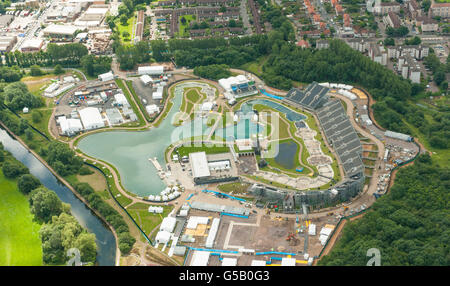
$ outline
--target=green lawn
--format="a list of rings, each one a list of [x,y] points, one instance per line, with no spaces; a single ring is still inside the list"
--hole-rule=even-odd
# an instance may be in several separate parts
[[[147,235],[149,235],[153,229],[159,225],[162,221],[164,217],[165,217],[172,211],[173,207],[172,205],[167,206],[163,206],[163,213],[159,214],[149,213],[148,209],[150,205],[142,203],[136,203],[131,205],[127,210],[136,222]]]
[[[196,147],[198,146],[182,146],[178,147],[178,152],[181,157],[193,152],[198,152],[205,151],[207,155],[208,154],[212,154],[225,153],[229,152],[229,150],[228,146],[217,146],[210,144],[203,144],[203,145]]]
[[[31,214],[27,198],[17,190],[16,182],[6,179],[0,170],[0,262],[0,266],[42,266],[42,253],[41,242],[39,235],[40,225],[33,221],[33,215]]]
[[[128,25],[122,25],[118,19],[115,23],[118,31],[120,35],[120,41],[125,44],[130,44],[132,43],[131,40],[133,37],[133,32],[132,34],[134,23],[135,25],[135,16],[133,13],[133,16],[128,19],[127,24]],[[130,36],[128,38],[124,38],[122,34],[123,34],[124,30],[128,32]]]
[[[189,34],[186,30],[189,26],[189,24],[190,22],[195,20],[194,17],[194,15],[182,15],[184,16],[179,16],[179,30],[178,35],[181,37],[185,37],[189,36]],[[184,25],[182,23],[181,18],[185,17],[186,21]]]

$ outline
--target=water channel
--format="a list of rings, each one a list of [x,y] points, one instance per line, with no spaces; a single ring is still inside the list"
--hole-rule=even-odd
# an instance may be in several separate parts
[[[16,140],[11,137],[5,130],[0,129],[0,141],[4,146],[5,150],[9,151],[14,157],[28,167],[31,174],[38,178],[45,187],[55,192],[62,201],[71,205],[71,212],[78,221],[84,227],[90,232],[96,234],[97,252],[97,263],[101,266],[111,266],[115,265],[116,249],[115,237],[108,227],[81,201],[46,168],[38,159]]]

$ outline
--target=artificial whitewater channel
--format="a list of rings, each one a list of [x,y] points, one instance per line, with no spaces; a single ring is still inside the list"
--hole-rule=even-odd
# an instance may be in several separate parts
[[[116,167],[120,174],[122,184],[128,191],[145,198],[150,195],[158,195],[167,187],[164,182],[159,176],[155,166],[147,159],[156,157],[161,164],[165,166],[165,151],[171,144],[194,137],[198,137],[210,134],[213,127],[207,127],[207,117],[197,117],[193,120],[180,126],[176,126],[172,124],[181,106],[183,89],[187,87],[193,87],[194,83],[183,83],[175,86],[173,105],[166,117],[158,127],[143,131],[110,131],[95,133],[82,138],[77,146],[81,151],[90,156],[110,163]],[[264,131],[264,127],[251,120],[253,114],[251,105],[262,104],[286,113],[288,120],[295,121],[303,120],[305,116],[295,112],[273,101],[262,99],[255,99],[245,102],[238,113],[239,117],[237,124],[231,123],[224,128],[215,129],[215,135],[228,139],[243,139]]]

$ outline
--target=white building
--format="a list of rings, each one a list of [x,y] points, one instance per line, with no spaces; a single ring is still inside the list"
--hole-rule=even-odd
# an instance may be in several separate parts
[[[98,79],[102,81],[109,81],[114,79],[114,75],[111,70],[110,72],[98,75]]]
[[[284,257],[281,262],[281,266],[296,266],[296,258],[292,258]]]
[[[209,261],[210,253],[210,252],[205,251],[201,251],[195,250],[197,251],[194,251],[190,264],[190,266],[207,266]]]
[[[149,115],[156,113],[159,113],[159,107],[157,105],[153,104],[154,105],[148,105],[146,106],[146,110]]]
[[[120,106],[127,106],[128,104],[128,102],[124,94],[120,93],[116,94],[115,93],[114,97],[116,104]]]
[[[83,127],[81,122],[79,119],[75,119],[71,118],[72,119],[68,119],[64,116],[62,116],[57,119],[61,129],[61,133],[68,136],[71,136],[83,130]]]
[[[138,74],[141,75],[146,75],[144,74],[151,75],[160,75],[164,73],[164,66],[141,66],[143,67],[138,67]]]
[[[160,243],[165,244],[169,242],[171,238],[171,233],[166,231],[159,231],[156,236],[155,241],[156,243]]]
[[[207,102],[203,103],[201,107],[201,111],[206,112],[207,112],[211,111],[214,105],[214,103],[212,102]]]
[[[197,152],[193,153],[190,153],[189,156],[190,164],[191,162],[193,178],[206,177],[210,176],[210,172],[207,159],[206,154],[205,152]]]
[[[251,266],[266,266],[266,262],[263,260],[252,260]]]
[[[156,92],[155,90],[152,94],[152,98],[155,100],[159,100],[163,98],[163,86],[158,86]]]
[[[236,266],[237,264],[237,259],[235,258],[224,257],[222,260],[222,262],[221,266]]]
[[[168,217],[164,218],[161,224],[160,229],[162,231],[172,232],[174,230],[176,223],[176,218],[172,217]]]
[[[84,127],[84,129],[89,130],[99,128],[101,128],[105,126],[104,122],[98,109],[99,108],[88,107],[79,111],[79,114]]]
[[[141,76],[140,79],[143,83],[144,85],[148,85],[152,83],[153,83],[153,81],[151,77],[149,75],[145,74]]]

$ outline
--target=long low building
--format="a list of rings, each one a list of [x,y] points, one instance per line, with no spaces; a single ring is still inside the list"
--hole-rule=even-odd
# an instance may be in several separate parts
[[[67,25],[51,24],[42,30],[45,37],[55,38],[59,38],[72,39],[74,38],[77,31],[79,30],[83,30],[83,29],[73,25]]]
[[[140,66],[142,67],[138,67],[138,74],[141,75],[146,75],[144,74],[151,75],[162,75],[164,72],[164,66]]]

